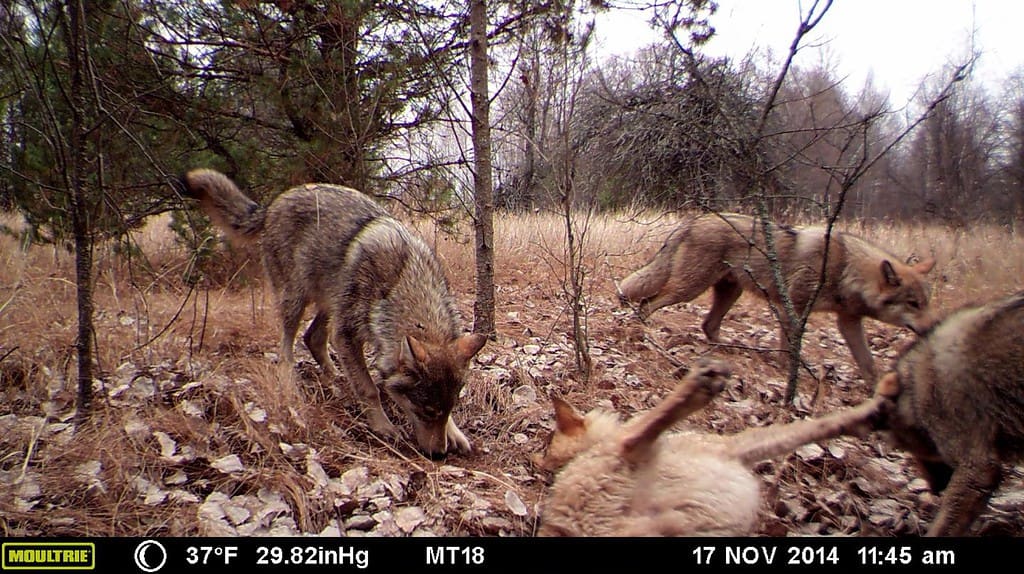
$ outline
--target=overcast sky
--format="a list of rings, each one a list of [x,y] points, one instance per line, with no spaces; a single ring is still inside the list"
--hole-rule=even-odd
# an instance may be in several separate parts
[[[940,72],[946,63],[963,59],[970,53],[972,40],[983,54],[976,72],[977,77],[996,86],[1012,71],[1024,68],[1024,2],[1016,0],[836,0],[829,12],[807,40],[814,44],[823,43],[840,74],[849,76],[848,90],[857,91],[871,72],[877,87],[889,92],[892,105],[903,105],[925,76]],[[718,0],[719,9],[712,20],[717,35],[706,48],[709,52],[740,57],[755,47],[770,48],[778,57],[786,53],[799,21],[800,0]],[[596,31],[602,54],[624,54],[656,39],[659,34],[649,29],[642,14],[613,11],[598,18]],[[810,49],[801,56],[804,62],[813,62],[821,56]],[[809,6],[811,1],[803,0],[802,6]]]

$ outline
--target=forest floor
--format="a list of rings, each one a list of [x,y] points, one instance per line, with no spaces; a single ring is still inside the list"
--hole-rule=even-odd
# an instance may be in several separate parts
[[[533,536],[551,475],[530,465],[554,426],[548,394],[556,392],[583,410],[600,406],[629,417],[656,404],[675,385],[674,371],[705,356],[726,360],[734,371],[725,391],[679,428],[719,434],[830,413],[871,396],[829,315],[814,315],[804,339],[805,365],[794,404],[784,403],[785,374],[765,349],[776,347],[777,325],[765,303],[746,294],[726,318],[721,338],[735,346],[711,346],[699,329],[710,296],[657,311],[645,325],[618,304],[614,285],[654,251],[671,224],[608,219],[593,223],[587,253],[587,325],[594,372],[584,383],[575,368],[562,276],[558,219],[521,215],[499,220],[496,243],[497,337],[478,354],[454,416],[475,447],[474,453],[430,461],[409,444],[377,440],[356,418],[357,407],[345,381],[321,382],[309,354],[299,343],[294,377],[282,376],[275,365],[278,334],[273,297],[261,279],[256,261],[236,251],[195,290],[182,281],[191,263],[158,222],[136,238],[148,264],[128,263],[111,252],[99,254],[96,277],[97,396],[91,421],[75,424],[73,256],[49,246],[20,250],[13,240],[3,239],[0,300],[0,536],[380,535]],[[764,481],[758,535],[921,536],[934,517],[939,503],[906,455],[874,433],[804,446],[792,454],[758,464],[754,470]],[[1024,256],[988,257],[991,241],[1008,246],[1005,253],[1022,254],[1021,239],[1014,230],[975,230],[970,241],[939,228],[875,229],[857,229],[897,253],[932,251],[941,261],[933,276],[933,304],[940,310],[1018,290]],[[972,532],[983,535],[1024,534],[1024,473],[1009,467],[1007,478]],[[468,329],[472,315],[472,245],[419,224],[449,270]],[[866,328],[876,363],[884,369],[912,334],[867,319]]]

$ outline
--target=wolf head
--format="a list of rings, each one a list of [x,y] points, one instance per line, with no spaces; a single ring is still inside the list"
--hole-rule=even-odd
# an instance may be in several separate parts
[[[934,257],[913,265],[895,264],[888,260],[883,260],[879,267],[877,280],[878,298],[873,306],[874,317],[883,322],[908,328],[917,334],[925,333],[934,323],[935,319],[929,307],[929,288],[924,276],[932,269],[935,263]]]
[[[384,389],[411,421],[418,446],[430,456],[443,456],[449,449],[449,437],[449,428],[454,428],[456,433],[465,441],[456,427],[448,425],[451,412],[465,383],[467,369],[471,360],[486,342],[486,336],[479,334],[467,334],[445,344],[432,344],[408,335],[399,347],[396,364],[398,368],[382,382]]]
[[[556,426],[544,451],[535,455],[531,461],[540,469],[551,471],[557,471],[578,455],[600,441],[613,435],[622,427],[616,414],[596,409],[584,416],[578,413],[570,403],[552,394],[551,399],[554,407]]]

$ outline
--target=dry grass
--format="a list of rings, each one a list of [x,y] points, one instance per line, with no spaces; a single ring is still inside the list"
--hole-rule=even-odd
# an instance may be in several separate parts
[[[673,366],[643,343],[643,330],[617,311],[614,284],[646,259],[674,224],[673,218],[600,215],[589,221],[587,252],[590,328],[599,355],[591,388],[576,383],[568,348],[566,306],[560,292],[563,227],[557,215],[538,214],[526,216],[498,215],[495,228],[498,340],[485,346],[456,416],[479,450],[473,457],[451,457],[441,464],[421,457],[410,444],[384,444],[359,425],[347,387],[323,383],[299,344],[299,377],[283,376],[274,363],[278,333],[273,299],[245,254],[234,254],[233,269],[243,268],[244,284],[192,289],[180,280],[191,262],[166,228],[166,217],[150,223],[135,236],[148,264],[127,264],[108,247],[97,250],[96,309],[98,396],[91,424],[73,428],[75,307],[73,256],[59,249],[38,246],[23,252],[11,237],[0,239],[0,482],[17,487],[0,492],[0,535],[187,535],[219,533],[198,518],[201,502],[214,492],[256,496],[271,489],[282,496],[297,531],[316,533],[342,521],[355,510],[342,494],[321,487],[306,455],[296,455],[290,445],[307,445],[332,480],[355,467],[368,467],[371,477],[402,476],[406,493],[395,506],[419,505],[441,534],[533,533],[546,478],[531,469],[526,457],[539,448],[550,422],[545,395],[554,389],[584,406],[600,403],[628,412],[650,406],[669,383]],[[1017,291],[1024,273],[1024,238],[1015,231],[988,225],[953,231],[934,226],[882,225],[851,229],[899,254],[937,255],[933,303],[944,309]],[[450,235],[436,231],[428,221],[415,223],[446,263],[465,317],[470,317],[474,264],[470,230]],[[656,334],[683,338],[671,351],[681,363],[691,361],[690,351],[707,353],[693,333],[699,317],[667,312],[650,327]],[[757,354],[732,357],[744,371],[775,373]],[[232,454],[239,456],[245,470],[233,473],[217,472],[209,463]],[[525,517],[506,509],[505,492],[515,491],[531,510]],[[742,420],[725,423],[708,416],[702,420],[717,431],[742,427]],[[532,389],[539,399],[522,401],[515,395]],[[24,488],[39,488],[40,495],[26,498]],[[506,523],[485,523],[486,516],[500,516]],[[165,436],[178,448],[169,455]]]

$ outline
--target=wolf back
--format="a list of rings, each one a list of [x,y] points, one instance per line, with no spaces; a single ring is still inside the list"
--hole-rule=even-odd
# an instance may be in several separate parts
[[[332,339],[355,391],[369,408],[370,425],[383,435],[396,432],[379,406],[379,396],[368,374],[362,354],[363,343],[373,344],[385,388],[412,420],[421,448],[432,453],[448,449],[446,437],[468,451],[469,443],[448,418],[464,382],[465,368],[486,339],[479,335],[461,335],[461,321],[443,271],[432,250],[372,200],[356,190],[329,184],[307,184],[283,192],[265,209],[248,199],[226,176],[211,170],[194,170],[184,177],[188,194],[199,199],[204,212],[237,243],[258,242],[265,272],[278,297],[282,325],[281,362],[290,366],[293,360],[292,347],[304,309],[311,303],[318,313],[303,338],[314,357],[328,375],[337,373],[326,352],[327,339]]]
[[[870,242],[849,234],[834,232],[827,237],[827,260],[825,228],[790,228],[772,224],[770,228],[775,250],[786,291],[798,315],[804,311],[817,291],[812,310],[837,313],[837,325],[866,380],[874,383],[875,371],[861,322],[865,316],[920,332],[932,322],[928,307],[928,287],[923,277],[933,266],[934,259],[908,266]],[[751,217],[733,214],[707,214],[690,218],[672,232],[661,248],[648,263],[622,281],[620,289],[623,300],[639,304],[639,315],[644,319],[659,308],[694,299],[709,288],[713,288],[713,304],[701,326],[709,340],[716,343],[723,317],[746,289],[777,303],[782,301],[768,256],[767,239],[759,222]],[[780,320],[780,349],[787,350],[787,320]],[[820,291],[816,288],[823,277]]]

